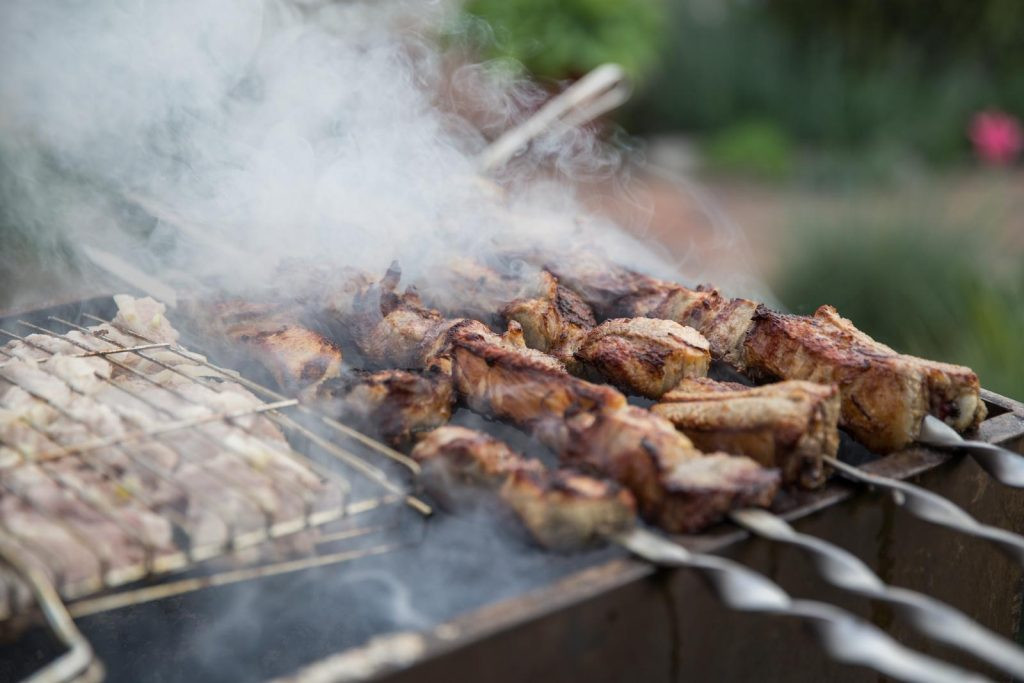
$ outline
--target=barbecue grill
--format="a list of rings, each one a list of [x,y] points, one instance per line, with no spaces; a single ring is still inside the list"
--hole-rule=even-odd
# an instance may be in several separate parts
[[[282,605],[257,597],[285,590],[306,606],[286,611],[279,630],[242,648],[255,660],[247,678],[293,674],[297,680],[340,680],[354,672],[412,680],[470,677],[482,669],[498,680],[535,676],[616,680],[639,675],[648,680],[669,680],[686,675],[698,680],[755,674],[815,678],[837,672],[792,620],[744,616],[718,608],[691,572],[659,573],[610,549],[568,558],[535,555],[527,579],[510,591],[497,580],[417,621],[415,631],[389,635],[395,624],[382,616],[376,623],[345,624],[343,601],[326,615],[316,586],[332,584],[331,573],[363,567],[388,574],[398,564],[434,558],[450,535],[451,519],[422,520],[430,507],[409,491],[414,463],[384,446],[230,370],[191,356],[218,378],[240,383],[268,402],[258,409],[304,448],[302,458],[340,495],[336,504],[232,537],[230,544],[216,548],[194,547],[175,556],[155,556],[143,565],[105,574],[104,586],[56,586],[84,638],[71,629],[56,595],[44,596],[44,612],[65,646],[74,646],[62,661],[97,667],[88,655],[90,642],[114,680],[130,680],[154,668],[167,681],[184,676],[169,665],[168,646],[193,667],[186,678],[231,679],[239,671],[218,658],[208,667],[188,636],[197,626],[230,635],[222,616],[242,599],[256,602],[250,618],[269,625]],[[887,581],[942,597],[995,631],[1019,635],[1021,567],[974,540],[921,523],[868,495],[858,495],[858,486],[836,480],[821,491],[790,493],[774,510],[804,532],[835,540],[856,553]],[[840,457],[872,473],[899,479],[912,478],[996,526],[1016,529],[1024,515],[1024,503],[991,481],[973,462],[921,447],[878,459],[847,441]],[[875,622],[914,647],[977,668],[978,662],[935,646],[888,613],[821,585],[805,560],[734,529],[721,529],[678,541],[692,551],[714,551],[758,569],[794,592],[838,604]],[[102,298],[4,319],[2,333],[9,338],[82,331],[111,318],[112,301]],[[1024,443],[1024,406],[986,391],[989,416],[979,429],[982,440],[1020,449]],[[313,552],[282,560],[264,558],[244,565],[217,563],[218,554],[255,548],[313,527],[320,529]],[[11,644],[4,677],[23,674],[60,652],[41,626]],[[136,345],[99,352],[112,361],[123,353],[145,357],[168,347],[140,337]],[[213,420],[237,424],[243,415],[234,413],[170,424],[166,430],[198,430]],[[326,626],[316,639],[301,639],[288,629],[308,630],[310,622]],[[127,447],[129,442],[100,438],[77,448]],[[338,600],[359,603],[350,583],[333,589]],[[868,675],[858,669],[841,669],[837,675],[854,681]],[[131,440],[159,438],[159,433],[131,434]],[[274,658],[258,652],[281,642]],[[419,591],[415,577],[405,574],[414,595]],[[11,566],[22,568],[15,551]]]

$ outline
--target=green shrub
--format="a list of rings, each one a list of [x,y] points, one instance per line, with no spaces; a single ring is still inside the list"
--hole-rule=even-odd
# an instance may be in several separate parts
[[[645,79],[657,61],[666,27],[664,0],[469,0],[464,7],[469,16],[483,20],[492,27],[492,32],[473,31],[469,37],[485,55],[494,58],[509,58],[521,63],[536,76],[556,80],[578,77],[605,62],[617,62],[636,80]]]
[[[812,232],[805,226],[798,231],[787,267],[777,283],[779,298],[795,312],[807,313],[824,303],[832,304],[862,330],[898,350],[925,357],[968,365],[977,371],[985,387],[1018,399],[1024,396],[1024,365],[1020,353],[1024,329],[1024,269],[1018,264],[1007,273],[991,266],[994,257],[979,245],[984,231],[956,230],[917,219],[884,221],[853,215],[836,222],[818,224]]]
[[[780,127],[769,121],[747,121],[727,127],[712,136],[704,148],[704,162],[710,170],[737,173],[769,180],[784,178],[790,173],[792,165],[791,143]]]
[[[658,70],[630,109],[628,125],[636,132],[675,130],[710,132],[755,118],[775,122],[792,139],[802,144],[856,151],[874,146],[901,147],[932,162],[946,163],[964,159],[971,153],[965,130],[973,112],[993,105],[1024,116],[1024,40],[1024,4],[1010,0],[989,0],[966,3],[955,0],[941,0],[941,13],[932,4],[900,0],[878,3],[817,2],[806,0],[755,2],[674,0],[669,40]],[[890,12],[900,15],[891,28],[886,22]],[[1002,49],[1010,41],[1015,47]]]

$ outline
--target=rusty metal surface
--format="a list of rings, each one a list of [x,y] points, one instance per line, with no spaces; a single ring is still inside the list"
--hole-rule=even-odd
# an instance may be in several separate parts
[[[397,683],[482,679],[490,681],[719,681],[724,680],[875,681],[875,673],[830,662],[796,621],[736,614],[719,605],[693,572],[659,571],[634,560],[620,559],[572,575],[544,589],[472,612],[426,632],[422,658],[414,665],[378,676]],[[801,532],[827,538],[858,556],[887,582],[928,593],[960,609],[996,632],[1021,639],[1024,571],[989,544],[920,521],[899,508],[888,497],[834,481],[819,492],[801,494],[783,502],[778,509]],[[717,552],[765,573],[795,596],[829,601],[871,620],[911,647],[987,673],[996,680],[1006,679],[969,657],[927,641],[886,608],[827,586],[800,552],[754,538],[736,528],[725,527],[699,537],[678,539],[690,549]],[[982,522],[1024,532],[1024,494],[995,482],[968,457],[915,447],[866,464],[873,473],[911,481],[953,500]],[[980,428],[978,437],[1024,453],[1024,404],[985,391],[992,415]]]

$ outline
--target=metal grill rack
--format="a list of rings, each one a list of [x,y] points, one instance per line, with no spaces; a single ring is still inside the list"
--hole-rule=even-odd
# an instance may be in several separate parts
[[[8,565],[0,564],[0,624],[26,614],[33,596],[59,637],[65,612],[57,596],[75,617],[227,583],[330,564],[390,550],[402,542],[391,533],[379,544],[352,543],[388,526],[379,513],[408,507],[425,516],[431,508],[410,493],[398,470],[417,470],[415,462],[379,443],[173,343],[159,342],[91,313],[82,313],[76,322],[53,314],[35,322],[17,320],[17,329],[0,329],[8,345],[0,348],[0,386],[18,386],[60,421],[19,417],[19,427],[35,436],[38,448],[0,441],[7,455],[0,464],[0,496],[88,555],[97,572],[73,576],[51,570],[68,564],[52,556],[52,546],[0,521],[0,552]],[[111,368],[109,375],[93,370],[93,380],[134,408],[118,414],[131,427],[118,435],[102,434],[77,411],[55,399],[52,392],[17,381],[10,373],[25,355],[33,358],[30,369],[83,404],[96,399],[57,372],[50,360],[58,357],[103,358]],[[241,386],[257,398],[243,409],[215,410],[197,400],[195,393],[235,391]],[[171,527],[171,539],[155,540],[143,524],[128,521],[131,515],[164,519]],[[179,474],[187,467],[211,489],[193,492]],[[203,519],[214,519],[225,532],[214,539],[196,526]],[[147,451],[156,447],[174,455],[174,468]],[[78,518],[53,511],[61,504],[85,513]],[[54,342],[76,347],[81,353],[55,353]],[[102,533],[113,533],[130,552],[111,543]],[[38,486],[57,499],[40,499]],[[75,652],[74,637],[61,638]],[[28,467],[36,479],[21,477]],[[68,438],[68,424],[79,438]],[[163,576],[159,583],[142,581]],[[63,424],[64,433],[50,427]]]

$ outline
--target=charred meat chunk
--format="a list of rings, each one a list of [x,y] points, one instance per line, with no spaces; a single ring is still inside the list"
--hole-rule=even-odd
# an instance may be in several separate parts
[[[887,453],[907,446],[917,439],[924,415],[933,414],[960,432],[976,427],[986,414],[976,373],[965,367],[926,360],[898,353],[861,332],[829,306],[822,306],[811,316],[784,315],[759,307],[744,347],[747,366],[755,375],[765,378],[799,379],[839,385],[842,402],[840,424],[870,449]]]
[[[539,460],[527,458],[513,451],[504,443],[482,432],[454,426],[444,426],[426,435],[412,451],[412,457],[422,464],[424,478],[430,487],[445,496],[454,483],[464,483],[496,490],[502,501],[512,509],[534,539],[545,548],[569,550],[592,545],[606,536],[628,530],[635,522],[635,507],[632,496],[618,485],[566,469],[549,470]]]
[[[230,299],[220,301],[196,303],[189,306],[191,317],[208,333],[212,333],[226,345],[240,346],[269,372],[279,387],[290,393],[300,391],[312,395],[320,383],[340,375],[342,364],[342,350],[327,338],[303,325],[288,305]]]
[[[454,393],[451,378],[440,373],[397,370],[352,371],[339,378],[332,379],[321,385],[317,396],[341,419],[350,421],[397,447],[408,444],[415,434],[433,429],[448,422],[451,417],[454,400]]]
[[[536,433],[544,443],[558,452],[565,463],[588,472],[597,472],[616,480],[630,490],[636,497],[641,514],[646,520],[672,533],[688,533],[698,531],[722,519],[729,510],[741,507],[770,505],[779,485],[779,473],[773,469],[765,469],[749,458],[715,453],[705,455],[664,419],[636,407],[628,407],[620,410],[584,412],[562,421],[549,421],[540,425]]]
[[[608,320],[589,332],[576,353],[577,357],[607,380],[628,393],[657,399],[686,377],[706,377],[711,359],[708,341],[692,328],[667,320],[647,318]]]
[[[969,368],[903,355],[867,336],[829,306],[822,306],[811,316],[785,315],[746,299],[731,299],[710,288],[690,289],[619,267],[592,253],[582,253],[562,259],[542,261],[561,281],[582,295],[601,317],[644,316],[670,319],[694,327],[710,341],[712,357],[723,360],[755,380],[802,380],[839,385],[841,405],[840,425],[870,449],[884,453],[906,447],[918,438],[923,417],[929,413],[961,432],[975,428],[986,414],[977,376]]]
[[[661,402],[652,407],[653,412],[666,418],[691,439],[703,451],[717,450],[749,456],[765,466],[779,468],[785,483],[814,489],[825,481],[822,455],[836,456],[839,444],[838,423],[840,406],[838,389],[834,386],[802,381],[785,381],[759,387],[749,387],[735,383],[703,379],[684,379],[677,387],[663,396]]]

